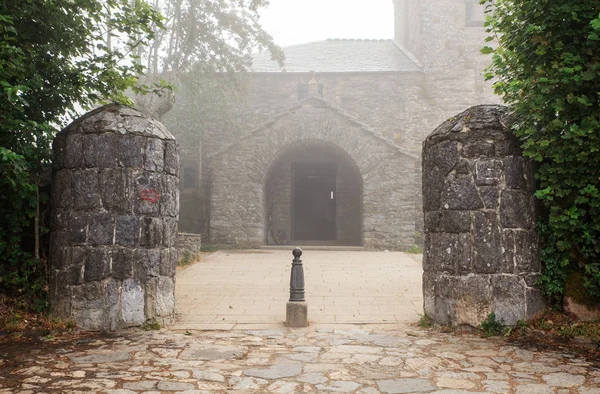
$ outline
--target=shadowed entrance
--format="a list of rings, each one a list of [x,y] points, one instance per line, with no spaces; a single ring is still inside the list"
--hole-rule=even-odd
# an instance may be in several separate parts
[[[266,243],[272,245],[283,245],[298,241],[330,244],[335,245],[362,245],[362,178],[359,170],[354,162],[344,150],[332,144],[320,141],[309,141],[295,144],[281,151],[271,165],[265,185]]]
[[[297,240],[313,240],[334,241],[336,236],[335,220],[336,210],[336,181],[337,169],[335,163],[314,163],[300,162],[293,164],[293,226],[292,239]]]

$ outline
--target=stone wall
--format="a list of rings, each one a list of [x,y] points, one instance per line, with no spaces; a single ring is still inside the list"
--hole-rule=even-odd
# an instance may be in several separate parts
[[[159,123],[130,108],[114,104],[95,110],[77,120],[58,134],[54,142],[55,159],[54,163],[51,201],[52,211],[49,270],[49,288],[51,308],[56,315],[65,318],[73,318],[83,330],[113,331],[126,326],[137,326],[153,319],[165,324],[172,320],[174,313],[175,262],[177,255],[175,247],[179,206],[178,175],[179,168],[177,144],[169,132]]]
[[[535,222],[534,198],[535,182],[532,164],[522,157],[518,141],[511,133],[506,108],[499,106],[479,106],[471,108],[445,122],[432,133],[423,144],[423,207],[425,215],[425,246],[423,268],[424,311],[439,324],[465,324],[476,326],[492,312],[505,324],[514,325],[518,320],[532,317],[545,306],[540,291],[533,286],[541,271],[538,255],[538,242],[534,226]]]
[[[181,233],[177,233],[177,239],[176,244],[178,255],[177,259],[178,261],[183,258],[186,254],[190,254],[191,256],[195,256],[201,252],[201,242],[202,236],[199,234]]]
[[[421,68],[421,72],[361,72],[320,73],[316,70],[315,79],[323,88],[322,98],[360,121],[381,136],[388,138],[414,155],[420,155],[422,142],[433,129],[447,118],[471,106],[483,103],[500,103],[501,99],[493,94],[490,83],[484,81],[483,70],[490,62],[490,57],[479,54],[487,34],[482,26],[468,26],[467,3],[474,0],[396,0],[397,43],[407,51]],[[193,90],[194,83],[182,84],[181,99],[167,118],[167,124],[172,124],[175,136],[202,136],[202,156],[194,154],[190,159],[208,163],[208,156],[239,140],[261,125],[299,101],[298,84],[304,85],[313,78],[312,73],[282,73],[248,73],[243,81],[244,89],[227,100],[226,109],[218,109],[225,115],[217,117],[198,116],[189,90]],[[205,218],[200,215],[199,208],[205,215],[209,212],[210,186],[209,174],[213,170],[205,164],[202,168],[202,193],[187,193],[182,208],[186,218],[183,224],[185,231],[196,232],[205,231]],[[421,230],[420,199],[417,195],[416,229]],[[420,169],[417,165],[413,176],[420,179]]]
[[[220,243],[262,245],[265,241],[265,211],[264,186],[268,178],[270,168],[281,153],[295,144],[312,141],[332,145],[349,156],[360,173],[363,182],[362,199],[363,230],[362,234],[363,246],[370,248],[403,248],[413,244],[416,218],[415,203],[415,165],[417,157],[405,152],[389,141],[383,139],[362,124],[321,99],[311,98],[282,113],[273,120],[256,129],[239,143],[213,155],[210,162],[211,170],[211,210],[210,232],[211,242]]]

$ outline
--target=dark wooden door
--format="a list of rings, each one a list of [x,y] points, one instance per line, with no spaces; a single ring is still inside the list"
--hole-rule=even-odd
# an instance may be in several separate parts
[[[336,239],[336,179],[337,169],[334,163],[303,162],[293,164],[293,232],[295,240],[311,240],[328,241]]]

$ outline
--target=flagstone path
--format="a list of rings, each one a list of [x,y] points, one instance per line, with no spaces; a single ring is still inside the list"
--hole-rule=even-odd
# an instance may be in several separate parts
[[[73,342],[16,348],[0,347],[0,393],[105,393],[109,394],[156,393],[321,393],[333,392],[366,394],[377,393],[435,393],[439,394],[504,393],[600,394],[600,371],[590,363],[573,354],[520,348],[502,339],[483,339],[476,336],[445,334],[416,327],[388,326],[371,327],[323,328],[256,330],[200,331],[185,333],[164,330],[155,332],[129,331],[118,337],[93,337]]]

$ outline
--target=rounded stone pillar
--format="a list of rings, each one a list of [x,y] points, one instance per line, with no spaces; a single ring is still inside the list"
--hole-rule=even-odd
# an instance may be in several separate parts
[[[171,323],[174,313],[175,268],[177,255],[175,247],[179,206],[178,178],[179,162],[176,142],[172,135],[158,122],[129,107],[111,104],[92,111],[77,120],[59,133],[54,142],[55,158],[53,172],[51,203],[52,209],[49,268],[49,286],[51,310],[58,316],[74,319],[83,330],[114,331],[126,326],[138,326],[148,321],[157,321],[162,324]]]
[[[443,123],[423,143],[423,204],[425,219],[425,245],[423,267],[424,312],[437,323],[457,325],[464,324],[478,326],[492,311],[505,325],[513,325],[520,319],[529,318],[544,308],[544,300],[539,290],[533,285],[541,270],[535,226],[534,192],[535,183],[532,163],[522,157],[518,139],[511,134],[507,107],[488,105],[473,107]]]

